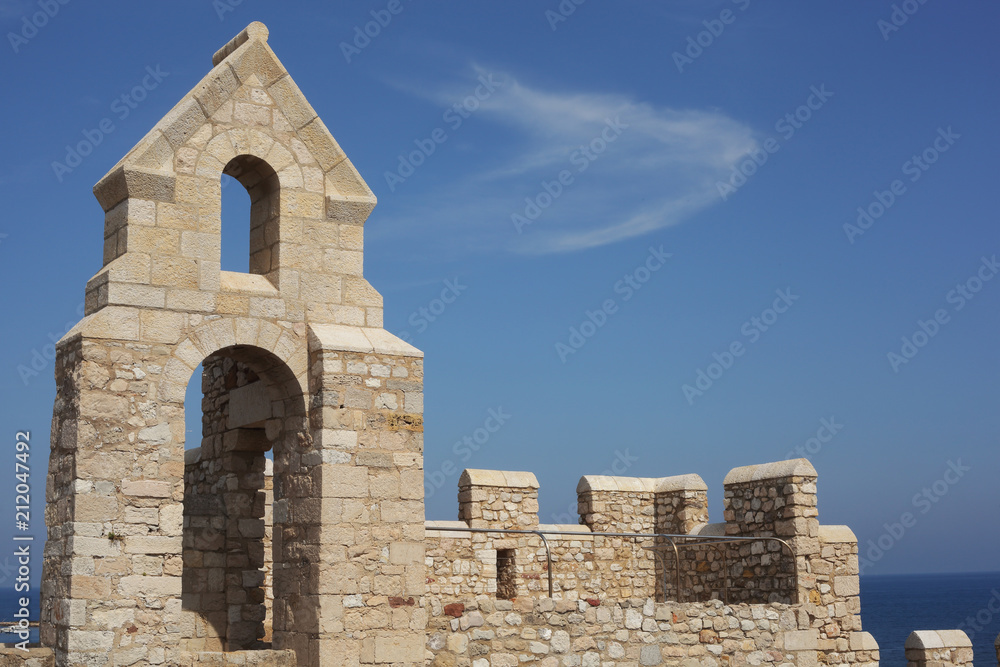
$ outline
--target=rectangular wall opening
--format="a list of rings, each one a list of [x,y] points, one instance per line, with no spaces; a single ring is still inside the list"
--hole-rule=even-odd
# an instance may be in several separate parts
[[[496,597],[499,599],[511,600],[516,597],[517,591],[516,549],[497,549],[497,586]]]

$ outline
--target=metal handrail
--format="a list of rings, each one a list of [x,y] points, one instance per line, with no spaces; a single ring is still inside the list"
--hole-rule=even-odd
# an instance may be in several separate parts
[[[661,538],[668,541],[675,555],[675,574],[677,597],[681,597],[681,582],[679,548],[703,546],[715,546],[740,542],[769,541],[777,542],[788,550],[793,566],[793,576],[796,582],[794,602],[798,602],[798,565],[794,551],[784,539],[768,536],[712,536],[646,533],[605,533],[544,530],[456,527],[434,527],[426,527],[426,531],[515,534],[535,535],[541,538],[546,554],[549,598],[553,597],[553,571],[551,553],[546,535],[577,537],[588,536],[644,538]],[[724,601],[728,604],[728,576],[725,551],[723,549],[723,565]],[[666,545],[643,546],[656,554],[666,549]],[[679,545],[674,540],[700,540],[696,542],[685,542]],[[666,591],[666,567],[664,563],[664,592]]]

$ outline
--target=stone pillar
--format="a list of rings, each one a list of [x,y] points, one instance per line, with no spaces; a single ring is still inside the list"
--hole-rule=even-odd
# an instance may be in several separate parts
[[[274,631],[276,642],[281,633],[318,632],[317,666],[370,664],[423,665],[426,615],[422,599],[425,589],[423,479],[423,359],[420,351],[383,331],[334,325],[310,326],[310,368],[314,410],[311,415],[313,445],[307,456],[316,463],[313,474],[303,484],[317,499],[307,511],[318,541],[317,568],[310,574],[318,579],[318,617],[309,613],[312,605],[303,605],[303,616],[293,607],[287,615],[280,614],[280,605],[275,606]],[[282,594],[300,589],[298,572],[279,569],[276,562],[273,587]],[[279,499],[273,508],[276,528],[288,510]],[[282,541],[289,548],[289,536],[276,532],[274,538],[276,553]],[[280,467],[275,461],[276,497]]]
[[[973,661],[973,650],[971,641],[964,631],[958,630],[940,630],[936,631],[915,631],[910,634],[905,643],[905,651],[908,667],[945,667],[951,665],[971,665]]]
[[[657,531],[656,502],[656,487],[659,480],[654,478],[619,477],[599,475],[582,476],[577,486],[578,508],[580,523],[586,525],[594,532],[653,533]]]
[[[806,458],[733,468],[724,479],[724,515],[727,535],[779,537],[789,544],[795,555],[799,578],[795,581],[795,570],[786,549],[774,541],[741,544],[731,551],[734,557],[730,561],[730,579],[731,601],[786,602],[807,599],[808,591],[815,589],[815,577],[809,573],[808,563],[819,551],[819,526],[816,493],[817,472]]]
[[[808,560],[808,574],[815,578],[815,587],[806,591],[802,602],[833,611],[824,627],[826,637],[838,637],[843,633],[860,631],[862,627],[860,612],[861,607],[860,596],[858,548],[856,536],[847,525],[820,526],[819,534],[820,552]]]
[[[581,523],[587,526],[595,533],[657,533],[656,494],[658,479],[594,475],[582,476],[577,486],[578,508]],[[657,564],[659,559],[653,551],[643,548],[644,542],[637,538],[599,537],[595,538],[595,567],[604,581],[603,590],[616,590],[619,597],[650,597],[655,594],[658,576],[662,571]],[[653,540],[645,540],[645,546],[653,546]]]
[[[657,542],[660,556],[656,562],[656,597],[660,600],[692,601],[711,599],[713,589],[721,590],[722,566],[720,549],[710,547],[683,548],[684,540],[675,540],[680,547],[676,557],[666,538]],[[657,533],[686,535],[702,528],[708,523],[707,486],[701,477],[695,474],[659,478],[655,484],[656,524]],[[677,582],[678,569],[681,576],[680,591]]]
[[[685,535],[691,533],[695,528],[708,523],[707,486],[700,476],[695,474],[687,474],[663,478],[656,480],[654,493],[656,505],[656,531],[660,533]]]
[[[529,530],[538,527],[538,481],[532,472],[520,472],[465,469],[459,479],[459,519],[467,522],[470,528],[496,528],[522,530]]]
[[[603,476],[583,476],[577,487],[580,521],[594,532],[687,534],[708,521],[707,502],[707,487],[699,475],[689,474],[662,478],[642,478]],[[612,562],[622,559],[630,564],[635,574],[629,596],[656,596],[660,599],[677,599],[674,553],[666,540],[657,540],[658,556],[637,538],[618,538],[610,541],[614,555]],[[681,570],[689,569],[692,551],[681,551]],[[597,568],[610,568],[608,551],[601,551],[606,557],[598,560]],[[614,574],[619,581],[622,575]]]

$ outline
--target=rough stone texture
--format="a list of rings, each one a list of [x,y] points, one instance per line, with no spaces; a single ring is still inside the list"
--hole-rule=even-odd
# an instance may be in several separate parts
[[[708,524],[707,487],[697,475],[656,478],[585,476],[578,487],[580,526],[538,524],[538,483],[532,473],[466,469],[459,482],[459,523],[423,521],[423,353],[382,329],[382,296],[363,278],[363,227],[376,199],[266,43],[267,28],[254,22],[214,55],[213,68],[94,189],[105,213],[103,268],[87,283],[85,318],[58,343],[47,505],[40,633],[45,650],[0,650],[0,665],[372,665],[452,667],[612,667],[878,664],[878,645],[861,628],[856,537],[844,526],[819,526],[815,469],[803,459],[736,468],[725,477],[725,523]],[[221,179],[226,173],[251,194],[249,272],[220,271]],[[914,633],[906,653],[915,665],[971,662],[971,651],[954,632]],[[185,452],[184,403],[186,386],[201,363],[203,429],[196,447]]]
[[[459,479],[459,518],[468,522],[470,527],[479,528],[491,527],[520,530],[530,530],[538,525],[538,482],[533,473],[466,469]]]
[[[270,667],[293,667],[297,665],[294,651],[286,651],[268,650],[263,651],[202,652],[182,654],[180,666],[189,667],[194,665],[220,667],[231,665]]]
[[[16,648],[7,648],[0,644],[0,667],[55,667],[55,656],[52,650],[47,648],[31,648],[27,650],[23,650]]]
[[[958,630],[940,630],[936,631],[915,631],[910,634],[905,643],[905,651],[908,667],[944,667],[950,665],[968,665],[973,663],[973,650],[971,641],[964,631]]]
[[[639,478],[592,476],[582,477],[577,488],[580,521],[594,532],[651,533],[686,535],[708,522],[707,487],[699,476],[691,474],[662,478]],[[702,553],[701,549],[681,548],[678,554],[681,558],[681,569],[688,575],[681,582],[682,591],[678,594],[675,577],[669,575],[676,568],[673,550],[666,539],[657,539],[645,544],[639,544],[632,538],[615,538],[603,547],[613,549],[614,555],[602,552],[600,560],[612,559],[631,575],[630,580],[617,576],[621,597],[651,597],[682,599],[711,599],[712,590],[696,581],[701,572],[692,561]],[[714,558],[715,552],[708,549],[708,555]]]
[[[578,488],[583,526],[540,525],[535,528],[546,533],[552,560],[553,598],[593,606],[617,604],[624,600],[671,600],[698,615],[706,592],[721,602],[728,592],[731,603],[743,601],[756,614],[769,604],[785,604],[795,615],[795,633],[787,639],[809,654],[795,658],[829,665],[868,662],[877,646],[861,628],[856,537],[846,526],[813,526],[812,522],[789,522],[794,532],[781,536],[791,546],[806,551],[795,570],[790,556],[784,556],[788,571],[772,566],[780,558],[768,550],[768,541],[751,540],[736,546],[722,545],[681,548],[681,601],[676,598],[674,562],[666,561],[666,585],[658,586],[664,567],[647,556],[658,540],[603,535],[590,527],[606,531],[673,534],[677,543],[773,536],[774,523],[803,511],[816,518],[815,477],[806,479],[782,477],[770,478],[759,471],[726,490],[746,500],[745,511],[729,515],[733,520],[723,524],[707,524],[706,489],[696,476],[656,479],[583,477]],[[498,586],[497,552],[512,549],[516,555],[516,600],[547,597],[548,561],[540,536],[472,532],[463,528],[503,529],[506,520],[495,514],[493,522],[427,522],[427,599],[432,608],[469,609],[469,599],[504,598]],[[650,631],[649,625],[633,611],[624,621],[635,629]],[[472,478],[503,480],[509,473],[499,471],[475,471]],[[761,469],[784,475],[788,468],[801,469],[799,462],[786,465],[769,464]],[[472,508],[465,509],[469,516],[482,516]],[[729,562],[729,577],[720,565]],[[766,599],[780,594],[786,599]],[[609,656],[599,650],[601,661]]]
[[[784,665],[847,664],[875,667],[879,659],[878,647],[867,633],[860,633],[855,643],[864,648],[851,648],[848,637],[829,649],[814,630],[800,628],[801,618],[793,606],[775,603],[764,605],[741,604],[728,606],[717,600],[704,603],[661,603],[640,599],[613,601],[594,606],[584,601],[521,598],[513,602],[494,599],[486,595],[462,599],[463,613],[458,619],[446,613],[433,596],[427,597],[432,609],[428,626],[427,651],[430,665],[515,666],[533,662],[543,667],[622,665]]]
[[[43,567],[41,641],[55,650],[56,664],[289,664],[287,654],[268,654],[266,649],[293,650],[298,665],[422,663],[425,616],[422,604],[390,605],[390,598],[421,601],[424,589],[422,453],[422,353],[382,329],[382,298],[363,277],[363,225],[376,200],[268,46],[266,27],[253,23],[221,51],[214,67],[94,189],[105,212],[104,266],[87,284],[85,317],[58,345],[46,522],[49,529]],[[251,197],[249,274],[221,272],[220,267],[221,175],[234,176]],[[186,387],[199,363],[204,365],[204,426],[200,451],[185,462],[184,399]],[[264,451],[274,450],[272,535],[268,535]],[[273,638],[266,632],[269,575],[273,580]]]

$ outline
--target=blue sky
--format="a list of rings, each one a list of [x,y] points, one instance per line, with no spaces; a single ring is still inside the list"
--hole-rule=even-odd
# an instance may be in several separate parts
[[[571,521],[578,477],[610,470],[643,477],[698,472],[709,485],[711,519],[722,521],[722,478],[733,467],[806,454],[818,469],[820,522],[850,525],[859,537],[867,574],[995,570],[998,536],[998,304],[996,209],[998,13],[996,3],[892,2],[582,2],[454,3],[380,2],[318,3],[209,2],[57,4],[36,31],[26,27],[47,2],[2,0],[0,62],[5,84],[0,251],[7,286],[0,383],[2,436],[12,443],[17,430],[32,431],[34,524],[40,528],[47,443],[54,389],[50,344],[79,318],[86,280],[100,269],[103,215],[90,189],[210,68],[212,54],[254,19],[268,24],[271,45],[380,200],[366,227],[366,277],[385,296],[385,327],[425,350],[427,518],[455,519],[458,472],[465,467],[533,470],[540,480],[542,522]],[[224,194],[224,269],[246,270],[246,195],[235,185]],[[97,144],[78,162],[66,149],[82,142]],[[12,505],[13,484],[2,482],[4,507]]]

